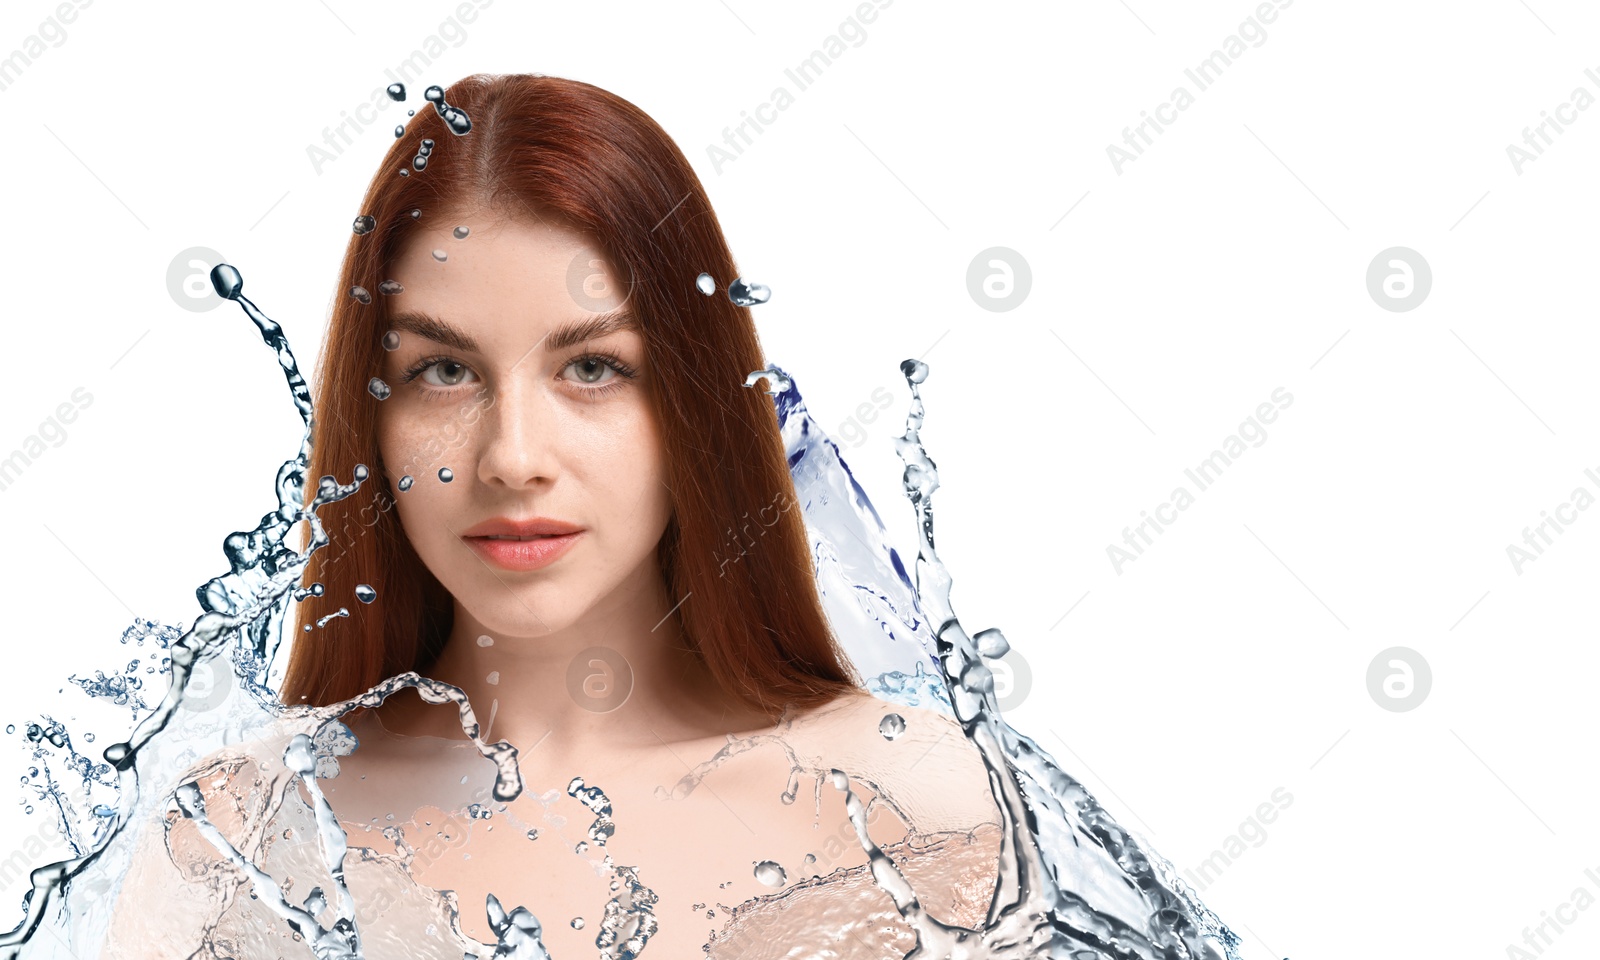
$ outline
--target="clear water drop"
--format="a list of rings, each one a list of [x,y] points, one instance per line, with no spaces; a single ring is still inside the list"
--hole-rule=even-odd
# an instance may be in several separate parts
[[[441,482],[448,483],[452,481],[454,477],[453,471],[447,467],[442,467],[438,472],[438,477]]]
[[[223,263],[213,267],[209,275],[214,290],[220,297],[230,300],[237,300],[242,294],[242,276],[236,268],[231,265]]]
[[[451,132],[457,135],[464,135],[471,130],[471,121],[465,112],[448,104],[444,98],[444,92],[442,88],[436,85],[428,87],[425,91],[424,97],[435,105],[436,112],[445,121]]]
[[[707,296],[715,295],[716,289],[716,285],[715,280],[710,273],[703,272],[698,275],[696,282],[696,288],[703,294]]]
[[[420,209],[413,209],[408,213],[412,219],[417,220],[421,218],[422,212]]]
[[[406,91],[405,86],[401,83],[393,83],[386,88],[386,92],[390,99],[397,102],[404,101],[406,97]]]
[[[980,656],[991,659],[997,659],[1005,656],[1011,649],[1010,644],[998,628],[991,628],[979,632],[974,637]]]
[[[753,872],[756,880],[766,885],[774,888],[783,886],[787,879],[785,870],[774,861],[764,860],[755,863]]]
[[[481,647],[488,647],[493,645],[494,641],[492,637],[488,635],[480,635],[477,639],[477,645]]]
[[[435,249],[431,252],[434,259],[440,262],[445,262],[448,258],[447,252],[441,249]]]
[[[372,300],[371,294],[363,286],[355,285],[350,290],[350,296],[356,300],[363,304],[370,304]]]
[[[379,293],[384,295],[391,296],[396,295],[403,292],[403,287],[399,282],[392,280],[385,280],[379,283],[378,289]]]
[[[765,285],[747,283],[742,277],[733,281],[728,288],[728,295],[731,301],[740,306],[751,306],[767,302],[771,295],[770,289]]]
[[[401,344],[401,336],[396,330],[390,330],[385,333],[381,342],[385,350],[392,351],[398,349]]]
[[[906,722],[900,714],[890,713],[881,718],[878,729],[881,735],[888,740],[896,739],[906,731]]]
[[[401,492],[409,491],[414,481],[414,477],[407,475],[401,478],[398,483],[398,487]]]
[[[399,125],[395,126],[394,134],[396,139],[402,138],[405,132],[403,126]]]
[[[377,595],[375,589],[371,586],[367,584],[358,584],[355,588],[355,594],[358,600],[364,603],[370,604],[375,600]]]
[[[365,215],[361,215],[356,217],[353,223],[353,232],[357,235],[363,235],[368,233],[375,229],[376,223],[375,218]]]
[[[380,401],[388,398],[391,394],[391,389],[384,381],[376,377],[369,379],[368,389],[369,393]]]
[[[453,231],[453,236],[458,240],[467,238],[470,233],[470,228],[466,226],[456,226]]]

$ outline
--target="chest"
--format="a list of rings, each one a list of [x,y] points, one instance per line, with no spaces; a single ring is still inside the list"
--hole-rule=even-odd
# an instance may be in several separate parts
[[[569,778],[552,788],[532,774],[522,796],[510,803],[395,804],[381,793],[348,786],[382,779],[348,780],[343,797],[333,797],[353,845],[406,856],[411,880],[424,889],[454,894],[462,933],[484,943],[496,942],[484,904],[492,892],[507,911],[523,905],[540,919],[543,940],[553,956],[591,956],[599,939],[626,939],[642,925],[653,928],[650,943],[654,956],[696,956],[739,906],[809,876],[866,862],[840,793],[825,782],[819,792],[812,777],[796,778],[782,752],[754,752],[696,777],[684,763],[642,763],[597,770],[574,789]],[[896,835],[894,815],[877,807],[868,828],[881,844]]]

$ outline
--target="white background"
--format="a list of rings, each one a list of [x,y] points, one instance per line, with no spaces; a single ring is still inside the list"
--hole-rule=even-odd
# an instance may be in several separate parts
[[[1594,572],[1600,556],[1600,510],[1588,510],[1519,574],[1505,549],[1598,473],[1594,207],[1600,106],[1589,108],[1518,174],[1505,149],[1582,87],[1600,96],[1600,13],[1576,0],[1294,3],[1135,161],[1116,171],[1106,149],[1156,107],[1256,9],[1255,2],[894,3],[735,161],[715,171],[708,150],[856,9],[853,1],[550,4],[495,0],[411,90],[478,72],[544,72],[589,81],[631,99],[670,131],[706,183],[744,274],[775,291],[755,312],[767,354],[794,374],[820,424],[834,431],[881,386],[904,414],[903,358],[928,360],[926,442],[941,471],[936,534],[968,630],[1000,626],[1031,665],[1033,692],[1007,715],[1180,868],[1196,868],[1282,786],[1294,800],[1201,895],[1244,938],[1248,958],[1498,956],[1583,887],[1600,897],[1600,845],[1593,819]],[[5,723],[50,714],[114,740],[120,715],[94,711],[63,678],[126,662],[117,638],[133,616],[192,621],[195,586],[226,569],[220,542],[274,507],[272,476],[301,436],[281,371],[237,307],[195,314],[170,297],[165,276],[178,251],[198,244],[222,251],[311,368],[358,200],[403,111],[393,106],[319,173],[306,154],[454,12],[455,3],[293,0],[269,7],[174,1],[141,8],[98,0],[0,93],[8,126],[0,158],[9,228],[0,233],[9,353],[0,408],[0,456],[19,446],[80,385],[94,396],[75,424],[0,495],[8,666]],[[1159,504],[1280,385],[1294,402],[1138,560],[1116,572],[1106,548]],[[845,454],[909,556],[915,547],[886,417]],[[1365,286],[1368,263],[1390,246],[1412,247],[1432,265],[1432,293],[1413,311],[1382,310]],[[968,262],[992,245],[1013,248],[1031,264],[1032,292],[1011,312],[983,310],[966,291]],[[1432,692],[1409,712],[1383,710],[1367,689],[1368,663],[1393,645],[1414,649],[1432,667]],[[0,9],[0,55],[22,45],[56,9],[44,0],[14,0]],[[1589,909],[1552,942],[1547,957],[1591,957],[1600,943],[1600,910]],[[0,804],[0,859],[40,824]]]

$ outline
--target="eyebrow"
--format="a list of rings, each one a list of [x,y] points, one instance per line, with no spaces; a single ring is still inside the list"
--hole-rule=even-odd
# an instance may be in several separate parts
[[[636,317],[626,309],[596,314],[568,322],[548,333],[540,342],[553,352],[624,330],[640,330],[640,325]],[[392,327],[464,352],[482,353],[480,345],[471,335],[441,319],[425,312],[412,310],[395,313],[389,320]]]

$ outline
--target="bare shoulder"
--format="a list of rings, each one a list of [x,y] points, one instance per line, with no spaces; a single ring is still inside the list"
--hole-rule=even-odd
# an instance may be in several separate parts
[[[819,765],[838,769],[866,785],[862,792],[888,806],[909,830],[925,834],[971,830],[981,824],[1000,824],[1000,815],[990,787],[989,771],[979,751],[954,717],[936,709],[901,705],[864,693],[844,697],[796,723],[795,742],[807,748]]]

